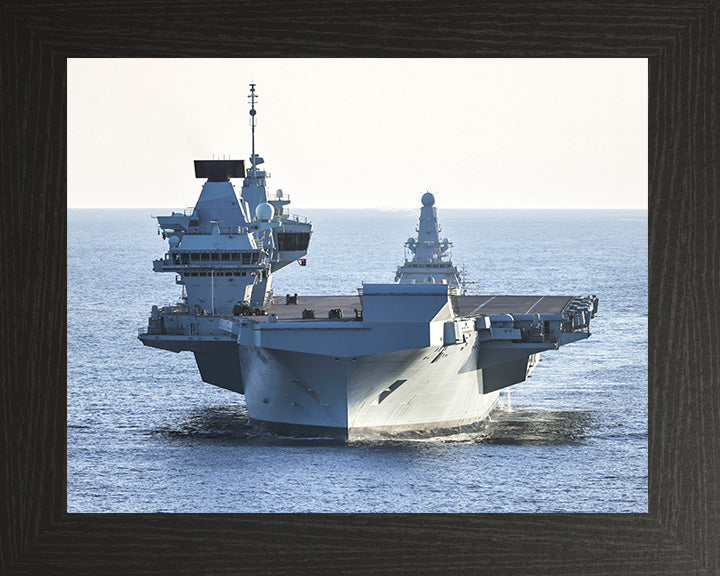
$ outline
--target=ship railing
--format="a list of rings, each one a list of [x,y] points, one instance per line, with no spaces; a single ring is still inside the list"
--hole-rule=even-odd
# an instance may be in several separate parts
[[[184,216],[192,216],[194,212],[195,208],[193,207],[186,207],[183,212]]]
[[[294,214],[287,214],[287,219],[295,222],[302,223],[308,223],[308,221],[307,217]]]
[[[246,234],[248,232],[248,228],[243,226],[218,226],[218,229],[221,234],[238,235]],[[207,232],[203,230],[190,230],[183,233],[190,236],[199,235],[201,236],[207,235]]]
[[[237,234],[243,234],[247,233],[247,228],[242,226],[218,226],[218,229],[221,234],[228,234],[232,235]]]
[[[151,328],[147,327],[142,327],[137,329],[138,332],[138,336],[155,335],[166,335],[181,336],[188,335],[188,329],[184,327],[155,327]]]
[[[278,197],[277,194],[268,194],[267,197],[267,201],[270,202],[274,202],[272,201],[279,202],[290,202],[290,195],[283,194],[281,197]]]

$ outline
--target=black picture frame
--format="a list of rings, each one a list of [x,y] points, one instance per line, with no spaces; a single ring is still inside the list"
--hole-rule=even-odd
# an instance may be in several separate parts
[[[10,574],[295,574],[439,573],[458,574],[720,574],[720,346],[715,318],[719,291],[720,124],[720,13],[718,0],[681,2],[642,1],[461,2],[441,4],[427,1],[322,3],[273,1],[263,3],[113,0],[94,4],[6,0],[0,7],[0,179],[4,211],[0,229],[0,323],[0,571]],[[300,515],[218,514],[66,514],[66,59],[73,57],[229,57],[636,57],[649,59],[649,514],[304,514]]]

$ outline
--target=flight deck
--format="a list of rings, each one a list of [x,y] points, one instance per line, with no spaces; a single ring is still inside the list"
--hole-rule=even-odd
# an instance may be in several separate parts
[[[475,317],[483,315],[512,314],[560,314],[573,298],[572,296],[542,295],[463,295],[457,297],[456,315],[463,317]],[[355,310],[362,312],[361,297],[356,295],[318,296],[308,296],[298,295],[296,303],[286,304],[288,297],[274,297],[271,305],[266,308],[268,316],[252,316],[253,321],[267,321],[270,315],[274,314],[279,321],[328,321],[331,310],[342,310],[342,318],[336,318],[337,321],[353,321],[356,317]],[[314,319],[302,318],[305,310],[312,310]]]

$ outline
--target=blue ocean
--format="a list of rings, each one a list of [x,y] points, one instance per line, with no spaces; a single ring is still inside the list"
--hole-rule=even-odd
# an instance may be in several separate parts
[[[648,512],[647,346],[648,340],[647,211],[559,211],[445,210],[438,206],[441,235],[454,242],[453,262],[467,268],[471,294],[524,294],[597,295],[601,302],[588,339],[545,354],[529,380],[504,392],[489,421],[471,433],[410,440],[363,442],[286,438],[257,430],[249,422],[243,396],[202,383],[193,355],[145,348],[137,338],[137,329],[146,325],[151,305],[175,302],[181,294],[173,275],[152,272],[152,260],[163,256],[167,248],[151,215],[169,214],[173,207],[155,210],[68,210],[67,459],[68,512]],[[274,276],[275,294],[354,294],[362,282],[391,282],[404,256],[403,242],[414,233],[420,206],[408,211],[349,210],[297,210],[314,222],[306,268],[292,264]]]

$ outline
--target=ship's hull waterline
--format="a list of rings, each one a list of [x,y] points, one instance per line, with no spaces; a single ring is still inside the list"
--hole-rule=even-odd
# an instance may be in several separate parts
[[[355,439],[382,437],[431,436],[474,426],[486,419],[498,400],[499,392],[483,393],[482,370],[476,367],[474,342],[469,340],[463,346],[449,347],[440,346],[347,358],[239,346],[239,353],[248,413],[252,420],[279,434],[307,436],[328,436]]]

